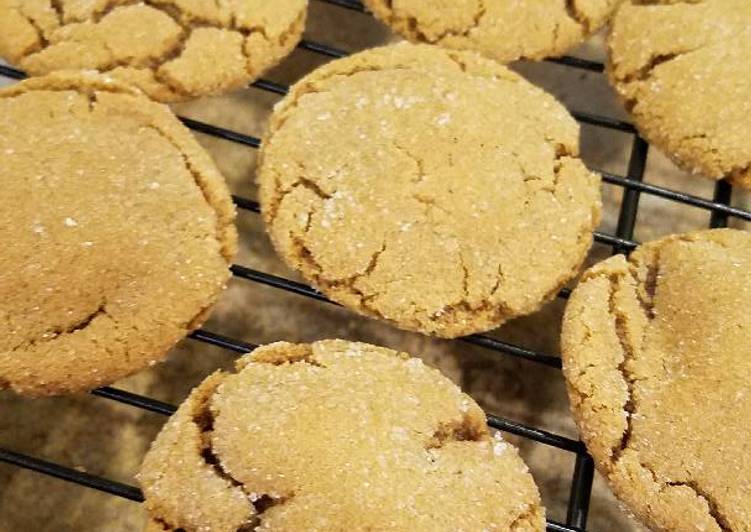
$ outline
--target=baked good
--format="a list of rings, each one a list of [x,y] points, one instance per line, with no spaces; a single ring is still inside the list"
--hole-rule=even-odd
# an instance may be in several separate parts
[[[581,42],[604,25],[620,0],[538,0],[532,1],[500,0],[364,0],[364,4],[381,20],[409,41],[434,44],[460,50],[474,50],[503,63],[519,59],[538,59],[560,55]]]
[[[262,211],[271,239],[282,258],[330,298],[362,314],[386,320],[399,327],[447,338],[491,329],[511,318],[535,311],[575,275],[589,249],[600,212],[599,178],[578,159],[578,125],[555,99],[500,64],[472,53],[404,43],[360,53],[325,65],[297,83],[275,111],[263,143],[258,178]]]
[[[366,344],[334,340],[303,344],[274,343],[238,360],[236,374],[216,372],[196,388],[163,429],[145,458],[139,477],[154,530],[214,531],[257,530],[357,531],[374,530],[452,531],[459,530],[544,530],[544,514],[537,488],[514,447],[497,437],[489,436],[485,416],[477,404],[440,373],[406,354]]]
[[[156,0],[137,3],[120,0],[0,0],[0,56],[33,76],[61,70],[97,70],[140,88],[154,99],[165,102],[179,101],[235,89],[257,79],[294,49],[303,32],[308,0],[256,0],[205,2],[186,0]]]
[[[609,76],[642,134],[686,169],[716,179],[729,178],[733,183],[747,188],[751,187],[751,122],[747,119],[751,114],[751,4],[746,0],[707,0],[700,2],[652,1],[633,1],[625,3],[614,18],[612,32],[609,38]]]
[[[178,341],[203,321],[229,276],[228,266],[236,248],[233,205],[224,181],[207,154],[166,106],[152,102],[140,93],[96,74],[54,74],[13,85],[0,91],[0,177],[4,187],[0,199],[0,241],[4,242],[0,280],[0,388],[11,388],[23,394],[44,395],[86,390],[108,383],[158,361]]]
[[[573,411],[582,437],[600,470],[625,506],[654,530],[748,531],[751,526],[751,456],[747,450],[751,437],[751,394],[749,389],[751,330],[751,234],[727,228],[672,236],[640,246],[628,259],[617,255],[589,269],[572,295],[565,314],[562,336],[563,364]]]

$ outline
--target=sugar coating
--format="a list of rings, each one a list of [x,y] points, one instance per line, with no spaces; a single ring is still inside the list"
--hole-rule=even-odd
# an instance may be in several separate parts
[[[751,520],[751,462],[747,448],[751,438],[751,396],[746,393],[751,366],[749,351],[751,337],[751,233],[727,229],[672,236],[639,247],[628,260],[619,255],[592,267],[572,294],[565,314],[562,337],[563,364],[573,411],[582,436],[597,465],[617,495],[630,510],[654,530],[748,531]]]
[[[617,5],[620,0],[536,0],[532,1],[508,0],[364,0],[364,4],[379,18],[404,37],[414,42],[434,44],[457,50],[472,50],[504,63],[524,58],[537,59],[562,54],[601,28]]]
[[[405,354],[374,346],[335,340],[303,345],[279,343],[264,347],[239,360],[236,374],[215,373],[190,395],[159,435],[145,459],[139,477],[154,530],[221,531],[250,530],[391,530],[438,531],[476,530],[543,531],[544,513],[535,483],[513,447],[489,436],[484,414],[476,404],[436,370],[414,362]],[[471,405],[464,413],[456,407],[464,400]],[[417,406],[410,399],[416,396],[421,399]]]
[[[643,135],[666,152],[684,169],[715,179],[728,178],[737,185],[751,189],[751,122],[747,119],[751,114],[751,4],[746,0],[707,0],[700,2],[678,2],[664,0],[648,2],[629,1],[617,12],[609,40],[609,76]]]
[[[219,93],[238,88],[256,79],[286,56],[298,44],[305,22],[308,0],[244,0],[240,2],[198,2],[194,0],[166,0],[140,2],[61,0],[0,0],[0,56],[35,76],[62,70],[96,70],[109,74],[102,82],[109,83],[120,80],[136,86],[153,98],[165,102],[180,101],[203,95]]]
[[[403,328],[448,338],[494,328],[509,319],[535,311],[575,275],[589,249],[600,214],[599,178],[578,159],[578,124],[554,98],[497,63],[474,54],[408,43],[371,50],[328,64],[297,83],[275,111],[263,144],[258,179],[263,216],[272,240],[281,257],[329,297],[365,315],[379,318]]]
[[[229,276],[228,265],[235,251],[234,207],[222,178],[207,154],[165,106],[154,103],[136,91],[103,80],[96,75],[62,74],[32,79],[0,91],[0,152],[13,151],[0,165],[3,192],[0,196],[0,240],[5,242],[0,273],[0,312],[2,327],[0,338],[0,387],[36,395],[80,391],[111,382],[162,358],[168,349],[201,323]],[[167,186],[152,191],[146,186],[156,177]]]

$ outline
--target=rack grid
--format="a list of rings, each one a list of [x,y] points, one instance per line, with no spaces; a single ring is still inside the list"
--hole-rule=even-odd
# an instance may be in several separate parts
[[[643,181],[649,148],[631,123],[605,116],[568,109],[579,123],[621,132],[633,136],[626,176],[596,170],[602,177],[603,183],[623,188],[615,234],[595,232],[595,242],[612,248],[613,253],[628,253],[639,244],[633,238],[641,195],[646,194],[710,212],[709,228],[727,227],[730,217],[751,222],[751,211],[731,206],[733,188],[727,181],[717,181],[711,200]],[[594,472],[594,462],[581,442],[488,413],[488,425],[495,429],[517,435],[576,455],[565,523],[548,520],[546,529],[551,532],[582,532],[586,529]],[[86,473],[70,467],[0,447],[0,461],[137,502],[143,502],[143,495],[137,487]],[[560,369],[561,361],[559,357],[503,341],[487,335],[476,334],[457,339],[501,354]],[[248,281],[265,285],[326,303],[337,305],[311,287],[295,281],[236,264],[230,268],[234,276]],[[91,391],[94,395],[168,417],[177,409],[174,405],[108,386]],[[193,119],[180,117],[181,121],[192,130],[254,149],[262,145],[259,138]],[[244,354],[256,349],[256,345],[200,329],[188,335],[190,339],[219,347],[238,354]],[[545,60],[570,68],[599,73],[605,71],[602,63],[569,56]],[[332,59],[347,56],[347,52],[322,43],[303,39],[297,48]],[[287,86],[262,78],[252,84],[254,88],[281,96],[288,92]],[[341,8],[363,13],[365,9],[359,0],[318,0]],[[260,213],[259,203],[246,197],[232,196],[237,208],[255,214]],[[0,65],[0,76],[18,81],[26,77],[23,72],[8,66]],[[571,291],[564,288],[557,296],[566,299]]]

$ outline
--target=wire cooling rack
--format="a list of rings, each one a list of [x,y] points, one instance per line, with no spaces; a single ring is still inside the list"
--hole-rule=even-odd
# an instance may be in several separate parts
[[[633,124],[604,116],[570,110],[573,116],[581,123],[617,131],[633,138],[626,176],[600,171],[604,183],[623,188],[615,234],[595,232],[595,242],[611,247],[614,253],[628,253],[638,245],[633,238],[641,194],[647,194],[710,212],[709,227],[725,227],[731,217],[751,222],[751,211],[731,206],[732,186],[721,180],[715,186],[713,198],[708,199],[643,182],[649,146],[637,133]],[[576,455],[565,524],[548,520],[547,531],[570,532],[585,530],[590,501],[594,471],[593,461],[581,442],[488,413],[488,426]],[[137,487],[93,475],[59,464],[0,447],[0,461],[138,502],[143,502],[143,495]],[[484,335],[478,334],[457,339],[501,354],[560,369],[560,358]],[[259,283],[327,303],[335,304],[310,286],[239,265],[232,265],[233,276],[252,282]],[[173,405],[112,387],[102,387],[91,392],[95,395],[169,417],[177,409]],[[181,117],[182,122],[192,130],[255,149],[262,143],[258,138],[192,119]],[[192,333],[189,338],[241,354],[252,351],[256,345],[201,329]],[[569,56],[546,60],[571,68],[594,72],[603,72],[604,64]],[[348,55],[345,51],[314,41],[302,40],[298,48],[330,58],[338,58]],[[282,96],[288,92],[288,86],[263,79],[251,84],[255,88]],[[318,0],[345,9],[361,12],[366,11],[358,0]],[[239,209],[258,214],[260,210],[258,202],[234,195],[233,200]],[[17,80],[23,79],[26,75],[17,69],[0,65],[0,76]],[[565,289],[558,294],[563,298],[568,297],[569,291]]]

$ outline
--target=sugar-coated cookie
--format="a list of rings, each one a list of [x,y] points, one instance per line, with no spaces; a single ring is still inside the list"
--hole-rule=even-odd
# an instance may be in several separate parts
[[[455,531],[460,530],[543,531],[544,515],[537,488],[515,448],[498,437],[490,437],[482,409],[443,375],[404,353],[360,343],[333,340],[306,344],[274,343],[238,360],[236,373],[216,372],[197,387],[165,426],[145,458],[139,478],[151,519],[146,530],[234,532],[238,530],[290,531]]]
[[[414,42],[429,43],[460,50],[472,50],[502,62],[507,62],[523,58],[534,59],[560,55],[581,42],[604,25],[620,0],[364,0],[365,5],[379,18],[404,37]]]
[[[737,185],[751,188],[751,99],[751,5],[748,0],[705,0],[700,2],[657,0],[646,2],[632,0],[624,4],[615,16],[609,42],[609,77],[624,101],[641,133],[686,169],[716,179],[728,178]]]
[[[562,337],[563,364],[573,411],[583,440],[615,493],[633,513],[654,530],[687,531],[747,531],[751,529],[751,389],[748,383],[751,367],[751,234],[729,229],[698,232],[664,238],[641,246],[628,259],[618,255],[591,268],[573,293],[566,309]]]
[[[109,383],[159,360],[178,341],[203,321],[229,276],[229,263],[235,251],[234,207],[224,181],[208,155],[166,106],[152,102],[139,92],[98,75],[56,74],[32,79],[0,91],[0,180],[0,240],[3,244],[0,273],[0,388],[11,388],[22,393],[38,395],[80,391]]]
[[[97,70],[140,88],[154,99],[166,102],[179,101],[235,89],[255,80],[285,57],[298,43],[303,30],[308,0],[223,0],[206,2],[186,0],[149,0],[138,3],[120,0],[0,0],[0,56],[34,76],[60,70]]]
[[[576,274],[589,249],[600,212],[599,177],[587,169],[578,157],[578,125],[558,101],[505,67],[474,53],[404,43],[361,53],[323,66],[297,83],[275,111],[263,144],[258,179],[263,215],[272,240],[282,258],[329,297],[362,314],[382,319],[402,328],[445,337],[454,337],[494,328],[509,319],[535,311]]]

